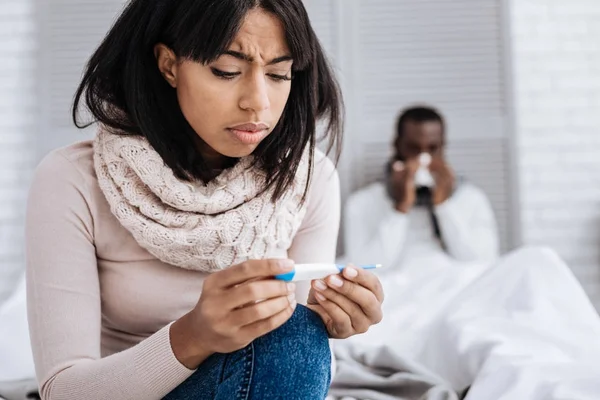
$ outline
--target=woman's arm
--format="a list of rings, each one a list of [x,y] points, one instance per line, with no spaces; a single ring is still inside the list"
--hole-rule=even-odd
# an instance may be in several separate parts
[[[160,399],[193,373],[184,367],[174,355],[170,344],[169,325],[136,346],[102,359],[100,350],[101,330],[101,299],[94,241],[94,225],[86,180],[76,166],[61,153],[55,152],[46,158],[38,167],[29,196],[26,231],[28,296],[28,317],[37,375],[43,399],[86,399],[91,400]]]

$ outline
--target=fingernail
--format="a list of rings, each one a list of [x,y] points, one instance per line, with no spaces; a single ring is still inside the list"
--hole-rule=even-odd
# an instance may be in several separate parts
[[[291,294],[287,296],[288,299],[290,304],[296,303],[295,302],[295,294]]]
[[[290,305],[291,308],[294,309],[296,308],[297,303],[295,300],[291,302]]]
[[[353,278],[357,276],[358,275],[358,271],[355,268],[351,267],[346,267],[345,269],[345,273],[347,277]]]
[[[338,277],[334,275],[329,279],[329,283],[333,285],[333,286],[340,287],[343,285],[343,281]]]
[[[315,293],[315,298],[320,301],[325,301],[326,299],[323,295],[319,293]]]
[[[291,269],[294,265],[294,263],[292,260],[286,259],[281,259],[283,260],[279,260],[279,267],[283,270],[287,270]]]
[[[326,290],[327,288],[327,286],[324,281],[320,280],[316,280],[314,286],[319,290]]]
[[[296,288],[296,285],[293,283],[288,283],[287,286],[288,291],[290,292],[294,292]]]

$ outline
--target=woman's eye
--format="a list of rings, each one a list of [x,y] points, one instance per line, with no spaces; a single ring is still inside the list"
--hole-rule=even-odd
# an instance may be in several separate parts
[[[281,82],[282,81],[290,81],[291,79],[291,77],[284,75],[274,74],[270,73],[272,74],[266,74],[275,81]]]
[[[211,67],[211,70],[214,75],[222,79],[229,80],[230,80],[241,74],[240,72],[231,72],[223,71],[213,67]]]

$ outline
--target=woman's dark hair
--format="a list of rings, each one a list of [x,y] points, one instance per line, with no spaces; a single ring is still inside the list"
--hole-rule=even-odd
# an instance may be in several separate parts
[[[337,162],[341,149],[342,123],[342,99],[335,77],[313,29],[301,0],[131,0],[90,59],[75,95],[72,113],[74,124],[81,129],[97,122],[118,133],[144,136],[178,177],[185,180],[209,181],[214,175],[196,148],[198,137],[181,112],[174,89],[168,84],[159,71],[154,53],[154,46],[159,43],[167,45],[177,56],[206,64],[215,60],[226,51],[236,35],[248,11],[258,7],[278,17],[283,24],[293,60],[291,90],[288,101],[278,124],[273,131],[255,150],[256,166],[265,171],[268,178],[265,190],[274,187],[273,201],[279,198],[293,181],[304,149],[309,146],[311,169],[313,164],[313,151],[317,142],[317,121],[322,118],[328,122],[322,139],[327,139],[327,152],[335,148]],[[82,97],[93,118],[92,122],[82,123],[79,118],[79,110]]]

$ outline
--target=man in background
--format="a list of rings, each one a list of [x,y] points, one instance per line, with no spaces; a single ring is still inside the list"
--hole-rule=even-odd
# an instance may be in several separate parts
[[[346,204],[344,236],[347,261],[358,264],[367,263],[379,263],[391,268],[438,255],[443,255],[459,262],[481,262],[489,264],[497,258],[499,250],[497,226],[489,201],[484,193],[472,184],[457,180],[445,157],[446,134],[444,120],[440,113],[429,107],[415,107],[404,110],[397,122],[396,136],[393,143],[394,155],[387,165],[385,182],[375,183],[351,195]]]

